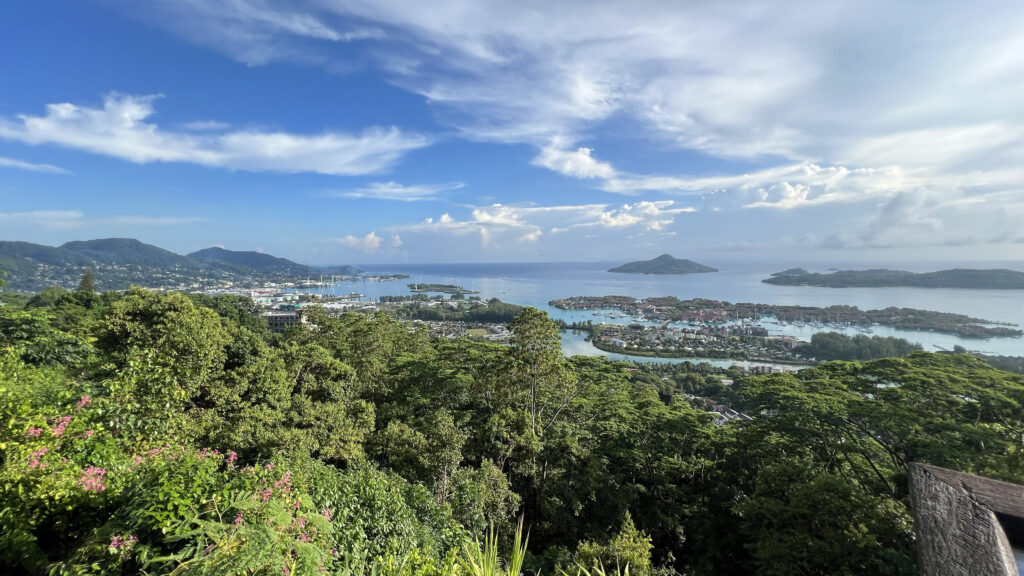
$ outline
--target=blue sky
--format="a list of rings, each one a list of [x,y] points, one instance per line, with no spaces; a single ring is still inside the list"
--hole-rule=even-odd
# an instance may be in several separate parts
[[[813,1],[462,2],[224,0],[40,1],[0,3],[0,239],[56,244],[69,240],[116,236],[135,237],[182,253],[213,245],[263,251],[308,263],[611,260],[652,257],[665,251],[711,263],[734,260],[883,262],[887,260],[1022,259],[1024,247],[1024,4],[1003,1],[949,2]]]

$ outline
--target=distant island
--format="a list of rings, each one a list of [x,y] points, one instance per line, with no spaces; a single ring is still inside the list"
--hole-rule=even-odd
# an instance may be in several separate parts
[[[891,269],[841,270],[825,274],[811,273],[801,269],[792,269],[777,273],[761,281],[768,284],[792,286],[808,286],[838,288],[857,287],[903,287],[936,288],[993,289],[1024,289],[1024,272],[1005,269],[952,269],[926,273],[916,273]]]
[[[711,267],[686,259],[678,259],[668,254],[664,254],[651,260],[631,262],[608,270],[609,272],[618,273],[668,275],[719,272],[716,268]]]
[[[413,283],[407,285],[413,293],[433,292],[446,293],[452,295],[477,294],[479,291],[468,290],[460,286],[448,284]]]

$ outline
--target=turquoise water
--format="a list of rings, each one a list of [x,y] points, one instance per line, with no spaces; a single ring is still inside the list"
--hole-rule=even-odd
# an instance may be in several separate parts
[[[535,264],[484,264],[390,265],[362,266],[368,273],[402,273],[411,275],[410,279],[387,282],[359,281],[340,283],[326,291],[338,293],[359,292],[371,300],[383,295],[409,294],[408,282],[456,284],[478,292],[483,299],[498,298],[507,302],[538,307],[553,317],[568,321],[629,322],[629,318],[615,319],[594,315],[593,311],[562,311],[549,306],[547,301],[572,296],[626,295],[641,298],[655,296],[675,296],[682,299],[700,297],[736,302],[751,302],[784,305],[826,306],[844,304],[873,309],[895,306],[958,313],[993,321],[1024,325],[1024,291],[1010,290],[927,289],[915,288],[847,288],[843,289],[779,286],[761,283],[762,279],[788,266],[776,264],[732,266],[717,273],[676,276],[651,276],[608,273],[607,269],[617,263],[539,263]],[[936,333],[898,330],[875,326],[872,334],[902,337],[921,344],[928,350],[936,350],[935,346],[950,349],[955,345],[992,354],[1024,355],[1024,342],[1021,338],[967,339]],[[790,334],[806,339],[820,328],[768,325],[776,333]],[[952,263],[940,265],[930,263],[928,270],[956,267],[983,267]],[[1024,263],[983,266],[1024,269]],[[893,268],[918,270],[921,266],[889,264]],[[846,329],[849,334],[859,333],[852,329]]]

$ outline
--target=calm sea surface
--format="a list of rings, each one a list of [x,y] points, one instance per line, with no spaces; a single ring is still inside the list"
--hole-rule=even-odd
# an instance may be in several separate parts
[[[410,282],[454,284],[479,292],[483,299],[497,298],[510,303],[534,306],[566,321],[629,322],[633,319],[596,316],[593,311],[562,311],[547,305],[550,300],[572,296],[624,295],[639,298],[655,296],[673,296],[683,299],[700,297],[727,301],[809,306],[854,305],[866,310],[893,306],[959,313],[982,319],[1024,326],[1024,290],[923,289],[917,288],[848,288],[840,289],[778,286],[762,283],[762,279],[783,268],[776,265],[732,265],[717,273],[670,276],[652,276],[608,273],[607,269],[618,263],[518,263],[513,264],[403,264],[362,266],[369,273],[401,273],[410,275],[411,279],[386,282],[369,281],[341,282],[326,291],[338,293],[359,292],[371,300],[383,295],[403,295],[411,293],[407,286]],[[1024,338],[1006,338],[978,340],[928,332],[903,331],[875,326],[872,334],[902,337],[922,344],[926,350],[935,350],[936,346],[949,349],[958,344],[972,350],[1005,355],[1024,355]],[[577,335],[567,334],[562,341],[567,353],[602,354]],[[793,335],[806,339],[821,329],[808,326],[780,326],[769,323],[768,328],[776,333]],[[991,265],[929,264],[924,270],[958,267],[1024,269],[1024,262]],[[897,266],[889,264],[891,268],[922,270],[922,266],[911,264]],[[859,333],[852,329],[846,329],[849,334]]]

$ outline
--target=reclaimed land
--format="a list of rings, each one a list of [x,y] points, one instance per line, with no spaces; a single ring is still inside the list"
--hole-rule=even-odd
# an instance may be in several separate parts
[[[780,322],[819,323],[826,325],[881,325],[903,330],[933,331],[969,338],[1018,337],[1024,333],[1013,325],[974,318],[965,315],[916,309],[891,307],[879,310],[862,310],[853,306],[832,306],[826,307],[788,306],[748,303],[732,303],[708,299],[680,300],[674,297],[654,297],[641,300],[625,296],[579,296],[549,301],[550,306],[567,310],[616,309],[633,316],[653,321],[720,322],[774,318]]]

